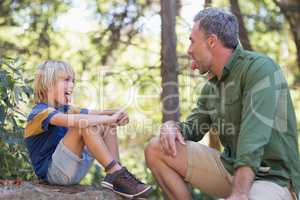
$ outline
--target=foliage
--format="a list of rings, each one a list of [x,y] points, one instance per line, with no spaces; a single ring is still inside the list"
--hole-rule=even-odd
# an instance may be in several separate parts
[[[31,106],[28,98],[32,92],[30,88],[31,82],[22,77],[27,77],[31,78],[37,64],[46,59],[60,59],[71,63],[77,74],[76,79],[74,103],[85,107],[103,109],[121,107],[125,107],[130,114],[130,124],[119,130],[120,148],[122,163],[146,182],[154,186],[155,190],[150,199],[162,199],[162,194],[149,170],[145,166],[143,150],[150,138],[156,135],[162,118],[160,100],[161,85],[160,68],[160,24],[158,19],[159,7],[159,0],[85,0],[40,0],[28,1],[1,0],[0,5],[0,56],[8,55],[22,59],[25,63],[21,63],[19,59],[2,58],[0,64],[0,93],[1,97],[0,106],[0,178],[9,178],[20,177],[26,179],[34,178],[22,141],[22,133],[25,120],[23,113],[28,111]],[[279,8],[270,0],[251,0],[249,1],[239,1],[251,42],[254,49],[269,55],[282,65],[288,78],[292,82],[295,76],[296,63],[295,48],[289,32],[289,28]],[[189,70],[189,62],[186,52],[190,26],[179,14],[177,20],[177,45],[179,69],[179,86],[181,119],[185,118],[193,106],[204,82],[203,78]],[[82,5],[82,1],[87,6],[83,9],[87,16],[85,20],[92,24],[91,28],[75,31],[60,24],[60,20]],[[94,165],[91,171],[81,183],[98,184],[103,176],[103,170]],[[300,93],[297,88],[292,88],[292,94],[295,106],[299,110]],[[229,7],[228,1],[213,1],[213,6]],[[198,193],[195,189],[193,199],[206,199]],[[79,27],[80,23],[77,18],[72,21]],[[182,0],[183,7],[187,1]]]
[[[0,103],[0,152],[0,179],[6,179],[20,177],[27,179],[32,178],[32,172],[24,146],[22,142],[23,134],[23,126],[25,121],[25,117],[23,113],[20,109],[20,104],[25,103],[32,93],[32,89],[28,85],[29,81],[23,78],[22,71],[23,65],[18,59],[2,58],[0,60],[0,94],[1,98]]]

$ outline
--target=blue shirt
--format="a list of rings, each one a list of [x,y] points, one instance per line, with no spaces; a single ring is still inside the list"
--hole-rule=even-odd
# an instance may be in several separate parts
[[[47,173],[49,164],[52,158],[52,155],[61,139],[64,137],[68,130],[68,127],[57,126],[50,124],[50,121],[53,116],[58,113],[70,113],[77,114],[75,113],[87,114],[89,110],[85,109],[78,109],[73,107],[69,105],[64,105],[57,108],[51,107],[45,103],[37,103],[33,108],[27,119],[27,123],[25,129],[25,144],[28,150],[29,156],[35,172],[38,177],[43,180],[46,180]]]

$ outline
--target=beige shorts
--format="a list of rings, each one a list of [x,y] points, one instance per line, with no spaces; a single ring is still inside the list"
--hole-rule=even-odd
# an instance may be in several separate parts
[[[204,192],[213,196],[221,198],[225,198],[229,196],[231,192],[233,178],[227,171],[224,167],[220,158],[220,152],[199,143],[195,142],[187,141],[187,158],[188,162],[187,173],[185,180],[193,185],[193,187],[197,188]],[[293,200],[292,196],[287,187],[283,187],[275,183],[267,181],[255,181],[252,186],[249,195],[249,200]]]

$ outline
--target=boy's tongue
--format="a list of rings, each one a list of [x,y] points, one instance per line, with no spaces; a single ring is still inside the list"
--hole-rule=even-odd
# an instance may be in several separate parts
[[[191,67],[192,70],[194,70],[198,69],[198,65],[196,61],[194,60],[192,60]]]
[[[65,93],[65,101],[68,102],[66,103],[71,102],[71,95],[67,93]]]

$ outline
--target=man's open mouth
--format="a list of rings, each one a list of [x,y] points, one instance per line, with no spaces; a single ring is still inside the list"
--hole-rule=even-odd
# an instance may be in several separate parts
[[[191,69],[194,70],[198,69],[198,65],[196,61],[193,59],[191,65]]]

